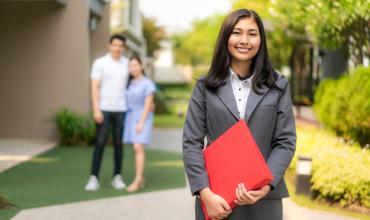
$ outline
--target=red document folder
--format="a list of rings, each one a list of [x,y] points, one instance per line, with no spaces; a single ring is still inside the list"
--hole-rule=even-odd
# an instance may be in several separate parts
[[[240,120],[219,137],[204,150],[205,167],[208,173],[210,189],[215,193],[224,198],[233,209],[237,205],[233,202],[236,200],[236,188],[239,183],[244,183],[247,190],[254,190],[259,189],[273,180],[273,177],[255,141],[244,120]],[[207,220],[210,219],[206,211],[204,204],[202,202],[202,207]]]

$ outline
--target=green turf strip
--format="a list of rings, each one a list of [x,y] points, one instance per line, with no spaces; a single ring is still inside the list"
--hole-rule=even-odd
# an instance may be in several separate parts
[[[93,147],[65,146],[60,146],[23,164],[17,166],[0,174],[0,193],[6,196],[9,201],[17,207],[11,210],[0,210],[0,219],[8,219],[22,209],[67,203],[95,199],[127,195],[125,191],[121,191],[113,189],[110,184],[112,178],[113,164],[113,147],[107,146],[105,150],[100,175],[100,181],[101,187],[99,191],[95,192],[86,192],[84,188],[89,176]],[[145,170],[146,184],[146,188],[139,192],[146,192],[181,187],[185,186],[185,179],[181,155],[180,154],[154,150],[146,150],[147,161]],[[133,150],[130,146],[124,146],[124,154],[123,175],[124,181],[128,184],[133,180],[135,171]]]

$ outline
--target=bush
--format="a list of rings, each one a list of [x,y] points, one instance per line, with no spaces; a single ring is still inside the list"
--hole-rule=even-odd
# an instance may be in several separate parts
[[[297,126],[297,151],[290,168],[294,170],[296,166],[296,158],[301,155],[312,157],[312,163],[313,167],[311,180],[313,193],[315,197],[327,200],[331,202],[338,202],[343,206],[359,205],[370,209],[370,153],[368,149],[361,149],[359,145],[346,143],[328,131],[310,126]]]
[[[94,143],[95,139],[95,125],[91,114],[80,115],[67,109],[68,108],[64,108],[57,112],[55,120],[57,125],[60,136],[60,140],[61,144],[68,145],[89,145]]]
[[[357,141],[363,146],[370,143],[370,68],[359,67],[350,74],[342,76],[339,80],[328,79],[321,82],[315,94],[315,100],[314,109],[319,120],[326,126],[345,138]]]
[[[184,85],[161,85],[160,88],[161,88],[156,94],[156,99],[155,97],[156,103],[155,101],[156,105],[155,113],[158,114],[178,114],[178,111],[184,111],[184,102],[188,103],[188,99],[189,100],[191,95],[192,89],[191,85],[186,84]]]

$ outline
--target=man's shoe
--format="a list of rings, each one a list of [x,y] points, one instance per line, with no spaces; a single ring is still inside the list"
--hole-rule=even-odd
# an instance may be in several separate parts
[[[98,190],[100,186],[99,181],[95,175],[91,175],[89,179],[87,185],[86,183],[85,190],[88,191],[96,191]]]
[[[115,189],[120,190],[125,188],[126,186],[127,185],[123,182],[122,177],[122,176],[118,174],[119,175],[116,175],[114,176],[112,181],[111,184]]]

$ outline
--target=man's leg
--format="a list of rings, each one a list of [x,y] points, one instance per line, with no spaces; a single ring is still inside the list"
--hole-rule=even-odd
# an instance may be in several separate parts
[[[112,114],[113,134],[114,156],[114,169],[113,176],[120,174],[121,174],[122,161],[123,153],[122,145],[123,127],[125,116],[125,112],[118,112],[113,115]]]
[[[94,150],[92,164],[91,175],[98,177],[99,175],[101,164],[104,148],[106,144],[108,137],[110,124],[111,122],[111,114],[113,113],[107,112],[103,112],[104,118],[104,120],[102,124],[96,124],[96,142]]]

